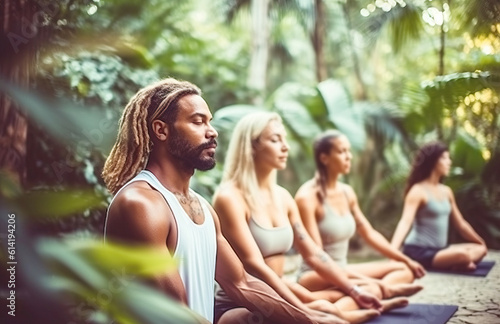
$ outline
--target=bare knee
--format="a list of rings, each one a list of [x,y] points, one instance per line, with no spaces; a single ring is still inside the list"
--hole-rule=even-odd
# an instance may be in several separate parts
[[[409,283],[413,282],[415,278],[413,272],[410,267],[406,264],[402,262],[398,261],[391,261],[386,269],[388,271],[380,278],[386,283]]]
[[[466,265],[472,262],[473,260],[471,254],[464,250],[460,250],[459,252],[458,250],[454,256],[454,258],[455,264],[464,265]]]
[[[474,262],[478,262],[479,261],[485,257],[488,251],[486,246],[478,244],[475,248]]]
[[[319,299],[307,304],[310,308],[324,312],[329,313],[338,313],[338,312],[335,306],[330,302],[326,300],[322,299]]]
[[[375,296],[380,299],[383,298],[383,293],[382,288],[379,284],[370,282],[370,283],[365,284],[361,287],[366,291],[369,292]]]
[[[408,265],[402,262],[398,262],[398,270],[404,273],[407,278],[407,282],[413,282],[415,279],[414,273],[413,272]]]
[[[401,262],[397,261],[399,262],[395,262],[394,265],[395,271],[411,271],[407,265],[405,263]]]

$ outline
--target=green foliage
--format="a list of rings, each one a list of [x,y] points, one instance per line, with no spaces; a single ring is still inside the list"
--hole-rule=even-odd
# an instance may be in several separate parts
[[[359,113],[360,112],[355,111],[347,92],[339,81],[331,80],[327,80],[317,85],[317,87],[324,101],[327,112],[328,119],[341,131],[347,136],[354,147],[358,149],[363,147],[366,137]]]
[[[17,205],[23,214],[28,215],[34,218],[39,217],[43,219],[50,218],[56,218],[62,216],[79,213],[83,213],[89,209],[103,207],[104,203],[103,197],[97,196],[93,190],[73,190],[67,189],[61,192],[39,191],[33,191],[25,194],[13,200],[13,204]]]
[[[473,0],[471,1],[463,1],[460,6],[456,6],[460,19],[461,27],[465,29],[472,30],[472,34],[475,36],[482,35],[489,35],[492,31],[491,26],[500,23],[500,3],[495,0]],[[495,33],[498,37],[500,31],[496,30]]]
[[[120,323],[198,323],[203,321],[185,307],[168,298],[162,293],[139,283],[175,267],[175,263],[167,252],[150,249],[109,244],[104,245],[100,239],[89,241],[78,240],[74,237],[68,240],[49,238],[39,230],[41,222],[53,222],[75,213],[85,213],[94,208],[103,206],[104,202],[103,196],[95,193],[96,188],[84,190],[70,190],[66,188],[57,192],[49,190],[43,190],[23,192],[3,171],[0,180],[0,212],[4,215],[15,215],[1,218],[2,228],[7,229],[8,219],[15,219],[15,229],[9,232],[10,237],[15,237],[16,258],[23,261],[17,265],[16,279],[24,284],[18,286],[18,307],[23,310],[19,316],[21,322],[26,323],[34,321],[56,323],[80,322],[105,323],[115,320]],[[37,122],[55,141],[71,143],[71,138],[65,137],[56,129],[62,117],[67,124],[76,127],[71,131],[77,134],[82,134],[87,120],[92,120],[92,115],[82,121],[81,114],[66,114],[64,110],[56,110],[61,103],[50,105],[44,99],[2,81],[0,87],[9,93],[13,99],[18,100],[33,123]],[[7,251],[7,240],[3,240],[3,251]],[[44,112],[53,118],[47,120]]]
[[[388,12],[378,9],[374,14],[370,15],[369,19],[364,28],[366,28],[365,32],[368,32],[373,37],[377,37],[385,31],[390,39],[393,50],[397,53],[407,44],[412,41],[418,40],[421,36],[423,28],[422,15],[422,9],[419,5],[410,2],[403,6],[399,4],[394,7]]]
[[[455,163],[461,167],[463,175],[468,176],[477,176],[485,166],[485,161],[482,155],[481,147],[477,141],[472,137],[468,134],[464,132],[460,132],[459,137],[454,143],[453,148],[452,155]]]
[[[124,253],[89,242],[83,250],[70,242],[46,240],[37,236],[49,232],[53,236],[78,230],[102,234],[104,201],[110,198],[102,183],[100,172],[106,155],[115,137],[118,119],[124,106],[138,89],[161,77],[170,76],[195,82],[203,89],[205,98],[214,111],[213,124],[219,132],[218,166],[210,172],[197,172],[190,185],[209,200],[221,179],[225,150],[235,123],[244,115],[256,109],[276,111],[281,115],[287,128],[291,147],[288,169],[281,173],[279,181],[293,193],[300,184],[313,175],[314,167],[311,152],[312,139],[322,130],[335,127],[345,133],[355,148],[352,171],[346,179],[357,192],[362,209],[375,227],[389,237],[401,212],[401,191],[408,172],[411,155],[417,146],[429,140],[439,138],[450,144],[455,169],[447,183],[455,190],[460,210],[492,247],[499,248],[500,154],[500,135],[498,13],[497,0],[466,0],[446,1],[438,4],[434,1],[406,1],[406,6],[397,5],[386,12],[372,0],[326,4],[329,25],[326,32],[325,57],[329,73],[336,78],[314,85],[314,54],[309,40],[314,18],[314,1],[271,1],[272,39],[274,45],[268,76],[270,95],[262,108],[252,105],[253,92],[245,86],[252,43],[246,19],[234,20],[229,26],[210,1],[61,0],[56,9],[39,28],[39,35],[31,40],[39,43],[36,76],[32,79],[34,91],[27,92],[3,81],[0,86],[28,115],[30,122],[27,145],[29,190],[23,193],[4,172],[0,171],[0,190],[7,201],[0,206],[6,215],[5,206],[23,206],[19,211],[38,220],[26,220],[34,231],[32,241],[27,232],[21,236],[27,259],[25,280],[34,293],[33,311],[37,322],[67,323],[68,319],[51,295],[70,295],[77,316],[90,317],[89,321],[108,323],[111,316],[125,323],[179,323],[185,320],[183,310],[150,289],[131,283],[107,305],[98,300],[100,289],[112,280],[108,270],[119,265],[107,255],[119,255],[129,267],[150,273],[165,263],[144,261],[151,255],[130,253],[130,261]],[[444,26],[431,26],[422,19],[425,10],[449,4],[449,17]],[[445,31],[444,62],[447,74],[436,78],[440,31]],[[362,82],[368,92],[367,101],[356,102],[356,82]],[[247,1],[226,1],[228,16],[232,17]],[[46,0],[35,0],[38,9],[55,2]],[[375,7],[367,18],[359,14],[371,4]],[[356,61],[362,76],[354,81]],[[48,223],[56,225],[47,231]],[[45,317],[48,309],[53,317]]]
[[[365,146],[367,132],[381,141],[376,149],[383,153],[385,145],[394,142],[403,142],[406,137],[400,125],[402,115],[393,108],[384,108],[377,104],[361,103],[352,103],[349,95],[343,85],[338,80],[327,80],[314,87],[310,87],[295,83],[285,83],[268,98],[265,108],[246,105],[234,105],[221,108],[214,114],[213,126],[220,131],[219,141],[218,160],[223,161],[225,157],[223,153],[228,145],[231,132],[238,120],[246,114],[256,110],[263,109],[277,112],[282,118],[288,132],[288,139],[290,146],[289,168],[280,177],[280,182],[293,193],[302,183],[313,176],[315,167],[312,155],[312,141],[321,131],[331,128],[336,128],[343,132],[350,140],[356,151],[361,151]],[[363,174],[371,174],[363,172],[354,174],[349,180],[362,179]],[[373,155],[373,159],[370,163],[372,166],[381,155]],[[359,182],[359,188],[363,188],[366,183]],[[216,189],[212,188],[210,193]]]

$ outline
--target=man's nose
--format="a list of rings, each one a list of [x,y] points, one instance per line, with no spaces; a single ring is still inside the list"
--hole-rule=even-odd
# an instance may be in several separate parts
[[[214,127],[209,123],[209,127],[207,133],[207,137],[213,138],[217,138],[218,137],[218,133]]]

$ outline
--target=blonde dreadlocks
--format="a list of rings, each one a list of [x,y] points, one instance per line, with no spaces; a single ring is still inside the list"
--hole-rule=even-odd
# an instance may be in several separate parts
[[[150,140],[149,127],[154,120],[163,119],[167,124],[172,125],[176,118],[178,109],[177,102],[183,96],[191,94],[201,95],[201,90],[193,84],[185,81],[181,81],[171,78],[167,78],[141,89],[130,101],[125,108],[119,123],[119,129],[116,141],[104,165],[102,176],[109,191],[114,194],[127,182],[138,174],[146,165],[152,145]]]

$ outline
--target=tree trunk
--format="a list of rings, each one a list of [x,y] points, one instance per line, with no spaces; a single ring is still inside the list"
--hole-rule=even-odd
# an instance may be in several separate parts
[[[445,40],[446,32],[445,27],[446,21],[443,20],[443,22],[440,29],[440,46],[438,56],[439,54],[438,61],[438,71],[437,75],[440,76],[444,75],[445,71],[444,67],[445,49]],[[443,141],[445,140],[443,126],[441,122],[437,123],[437,132],[438,140]],[[447,1],[443,1],[443,5],[445,2]],[[443,7],[443,12],[444,10],[444,5]]]
[[[352,27],[352,23],[350,18],[348,6],[346,1],[342,6],[344,14],[348,36],[348,42],[351,49],[351,53],[353,61],[353,66],[355,74],[356,84],[355,98],[359,100],[367,100],[366,87],[362,77],[360,65],[359,61],[351,35]]]
[[[323,0],[315,0],[315,18],[313,34],[311,36],[311,40],[314,51],[315,57],[316,77],[318,82],[325,81],[328,77],[324,54],[324,47],[326,35],[326,7]]]
[[[33,4],[31,0],[3,0],[0,6],[1,24],[2,33],[0,43],[2,50],[2,60],[0,60],[0,78],[5,82],[24,88],[29,88],[29,82],[34,53],[33,49],[35,45],[33,39],[37,32],[36,28],[33,24]],[[0,170],[8,173],[21,185],[26,184],[26,145],[28,126],[26,117],[19,108],[4,91],[0,91]]]
[[[444,27],[444,21],[442,26],[441,24],[440,37],[440,41],[439,58],[438,75],[444,75],[444,67],[445,47],[445,35],[446,33]]]
[[[250,89],[256,90],[255,104],[263,104],[265,95],[269,49],[269,20],[268,16],[269,6],[269,0],[252,0],[251,5],[252,33],[252,49],[249,75],[247,83]]]
[[[439,58],[438,75],[444,75],[445,71],[444,68],[445,48],[446,28],[445,24],[447,23],[443,18],[443,22],[440,29],[440,41]],[[448,1],[444,0],[442,2],[442,9],[444,13],[444,6],[445,2],[449,6],[450,6],[451,2],[451,0]]]

